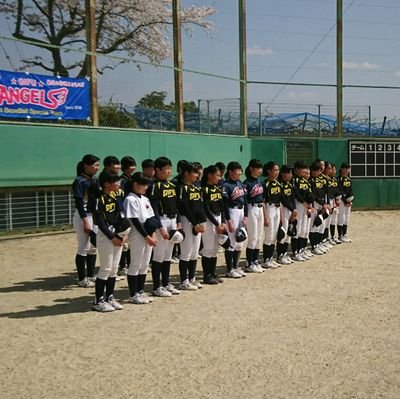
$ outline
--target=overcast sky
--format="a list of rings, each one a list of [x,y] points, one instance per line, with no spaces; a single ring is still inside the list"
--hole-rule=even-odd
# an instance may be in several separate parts
[[[247,13],[248,79],[258,81],[298,82],[336,84],[336,29],[336,0],[247,0]],[[400,86],[400,2],[396,0],[344,0],[344,35],[344,84]],[[214,25],[213,31],[208,33],[198,29],[183,37],[183,56],[185,68],[235,78],[239,78],[238,53],[238,23],[237,0],[182,0],[183,6],[196,5],[213,5],[217,11],[211,19]],[[120,67],[115,71],[109,71],[99,79],[99,94],[102,101],[112,100],[134,105],[141,96],[153,90],[166,90],[169,94],[168,100],[173,100],[173,71],[145,66],[138,70],[132,63]],[[334,114],[335,88],[302,87],[250,84],[248,88],[251,109],[255,108],[257,100],[283,112],[316,111],[316,104],[323,104],[322,112]],[[367,106],[371,105],[375,118],[399,116],[400,90],[344,89],[345,111],[367,113]],[[188,73],[184,73],[184,90],[185,100],[236,98],[240,95],[238,82]],[[2,44],[13,65],[18,65],[21,55],[37,50],[2,40]],[[0,69],[13,69],[0,48]],[[218,101],[221,108],[234,109],[238,104],[233,100]],[[11,22],[1,24],[1,34],[10,35]],[[164,65],[172,65],[172,60],[168,60]]]

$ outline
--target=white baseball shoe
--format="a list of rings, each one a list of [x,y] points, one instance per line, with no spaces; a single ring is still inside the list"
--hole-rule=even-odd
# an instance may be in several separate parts
[[[161,286],[155,290],[152,291],[153,296],[162,297],[171,297],[172,295],[172,293],[171,293],[164,288],[164,287]]]
[[[107,302],[115,309],[113,310],[122,310],[123,308],[123,307],[120,303],[116,301],[113,295],[110,295]]]
[[[113,306],[107,302],[102,298],[101,299],[98,303],[94,303],[92,306],[92,310],[94,310],[100,312],[111,312],[115,310]]]
[[[95,282],[92,281],[87,278],[85,278],[83,279],[78,281],[78,285],[79,287],[88,288],[93,288],[95,286]]]
[[[129,298],[129,302],[135,304],[146,304],[150,303],[149,298],[146,297],[139,293],[136,293],[135,295]]]
[[[163,287],[163,288],[169,292],[174,295],[179,295],[180,293],[181,292],[172,285],[173,284],[168,284],[167,286]]]
[[[227,277],[237,279],[242,277],[242,275],[237,272],[236,269],[232,269],[228,271],[225,275]]]
[[[198,290],[198,287],[195,285],[191,284],[191,282],[187,279],[184,281],[178,286],[179,290],[194,291]]]

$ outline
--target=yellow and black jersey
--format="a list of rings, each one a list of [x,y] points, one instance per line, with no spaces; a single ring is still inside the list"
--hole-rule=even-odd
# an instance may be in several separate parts
[[[321,178],[321,176],[310,177],[309,181],[314,199],[318,204],[323,205],[326,203],[326,190],[327,186],[326,185],[327,181],[323,178]]]
[[[339,176],[338,179],[338,184],[340,191],[342,195],[342,199],[345,201],[350,202],[352,201],[352,197],[354,196],[352,186],[352,181],[350,177],[346,176]],[[347,199],[351,198],[350,199],[350,200]]]
[[[94,222],[105,235],[110,239],[114,238],[115,236],[114,230],[112,228],[121,218],[122,205],[123,197],[123,191],[119,190],[118,192],[113,192],[109,193],[102,192],[98,197],[96,210],[94,213]]]
[[[215,217],[216,216],[221,216],[221,223],[225,223],[225,216],[224,203],[223,199],[222,190],[218,186],[212,185],[206,185],[202,187],[203,198],[203,202],[206,215],[209,220],[216,226],[219,224]]]
[[[295,195],[295,199],[299,202],[304,203],[304,202],[308,203],[312,203],[313,202],[313,198],[311,186],[310,182],[306,179],[297,177],[297,178],[292,180],[292,184],[294,189]]]
[[[177,207],[177,198],[176,187],[172,182],[167,180],[163,181],[156,178],[149,187],[146,194],[149,199],[151,203],[156,216],[162,215],[166,215],[171,218],[175,218],[178,212]]]
[[[278,181],[274,180],[275,181],[265,180],[264,183],[264,187],[265,199],[266,203],[271,205],[273,204],[278,206],[281,202],[281,185]]]
[[[205,222],[206,220],[206,216],[204,208],[201,188],[194,185],[181,184],[183,185],[178,186],[177,192],[178,200],[178,208],[180,215],[186,216],[193,225]]]
[[[281,202],[284,207],[288,209],[292,212],[295,208],[295,197],[294,188],[291,182],[289,181],[280,181],[281,187]]]
[[[328,181],[328,196],[330,200],[334,199],[340,195],[341,195],[340,191],[336,177],[330,177]]]

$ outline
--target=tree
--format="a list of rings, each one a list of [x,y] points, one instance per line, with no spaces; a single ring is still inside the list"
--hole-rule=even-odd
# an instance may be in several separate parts
[[[25,66],[37,66],[55,75],[70,76],[71,71],[77,71],[77,77],[88,76],[89,57],[83,53],[73,61],[65,60],[65,53],[58,47],[47,47],[45,45],[73,47],[79,46],[86,49],[85,22],[85,0],[0,0],[0,11],[15,23],[13,36],[18,39],[29,40],[31,45],[41,48],[49,52],[51,56],[51,62],[41,55],[21,60]],[[137,56],[145,56],[150,62],[159,63],[171,56],[171,46],[168,39],[168,33],[172,23],[171,0],[97,0],[96,16],[97,28],[97,52],[106,55],[122,51],[130,57]],[[209,30],[213,27],[207,18],[214,14],[215,10],[212,6],[195,7],[191,6],[182,10],[182,26],[189,32],[194,25]],[[113,69],[126,61],[122,60],[115,64],[108,60],[99,70],[101,74],[106,69]]]
[[[152,91],[152,92],[144,96],[139,100],[137,105],[144,108],[156,109],[160,110],[173,111],[175,110],[175,103],[171,102],[168,104],[164,104],[167,96],[167,92],[163,91]],[[184,105],[184,112],[188,112],[197,113],[199,110],[197,106],[193,100],[189,102],[184,102],[183,107]]]

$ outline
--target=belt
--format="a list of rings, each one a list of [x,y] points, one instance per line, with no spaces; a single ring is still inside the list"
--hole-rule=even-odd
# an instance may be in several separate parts
[[[244,206],[242,205],[239,205],[231,207],[233,209],[243,209]]]
[[[177,215],[175,214],[163,214],[162,217],[168,217],[166,218],[172,219],[176,218]]]
[[[280,203],[270,203],[267,205],[273,206],[280,207]]]
[[[250,206],[261,208],[263,205],[262,203],[249,203]]]

